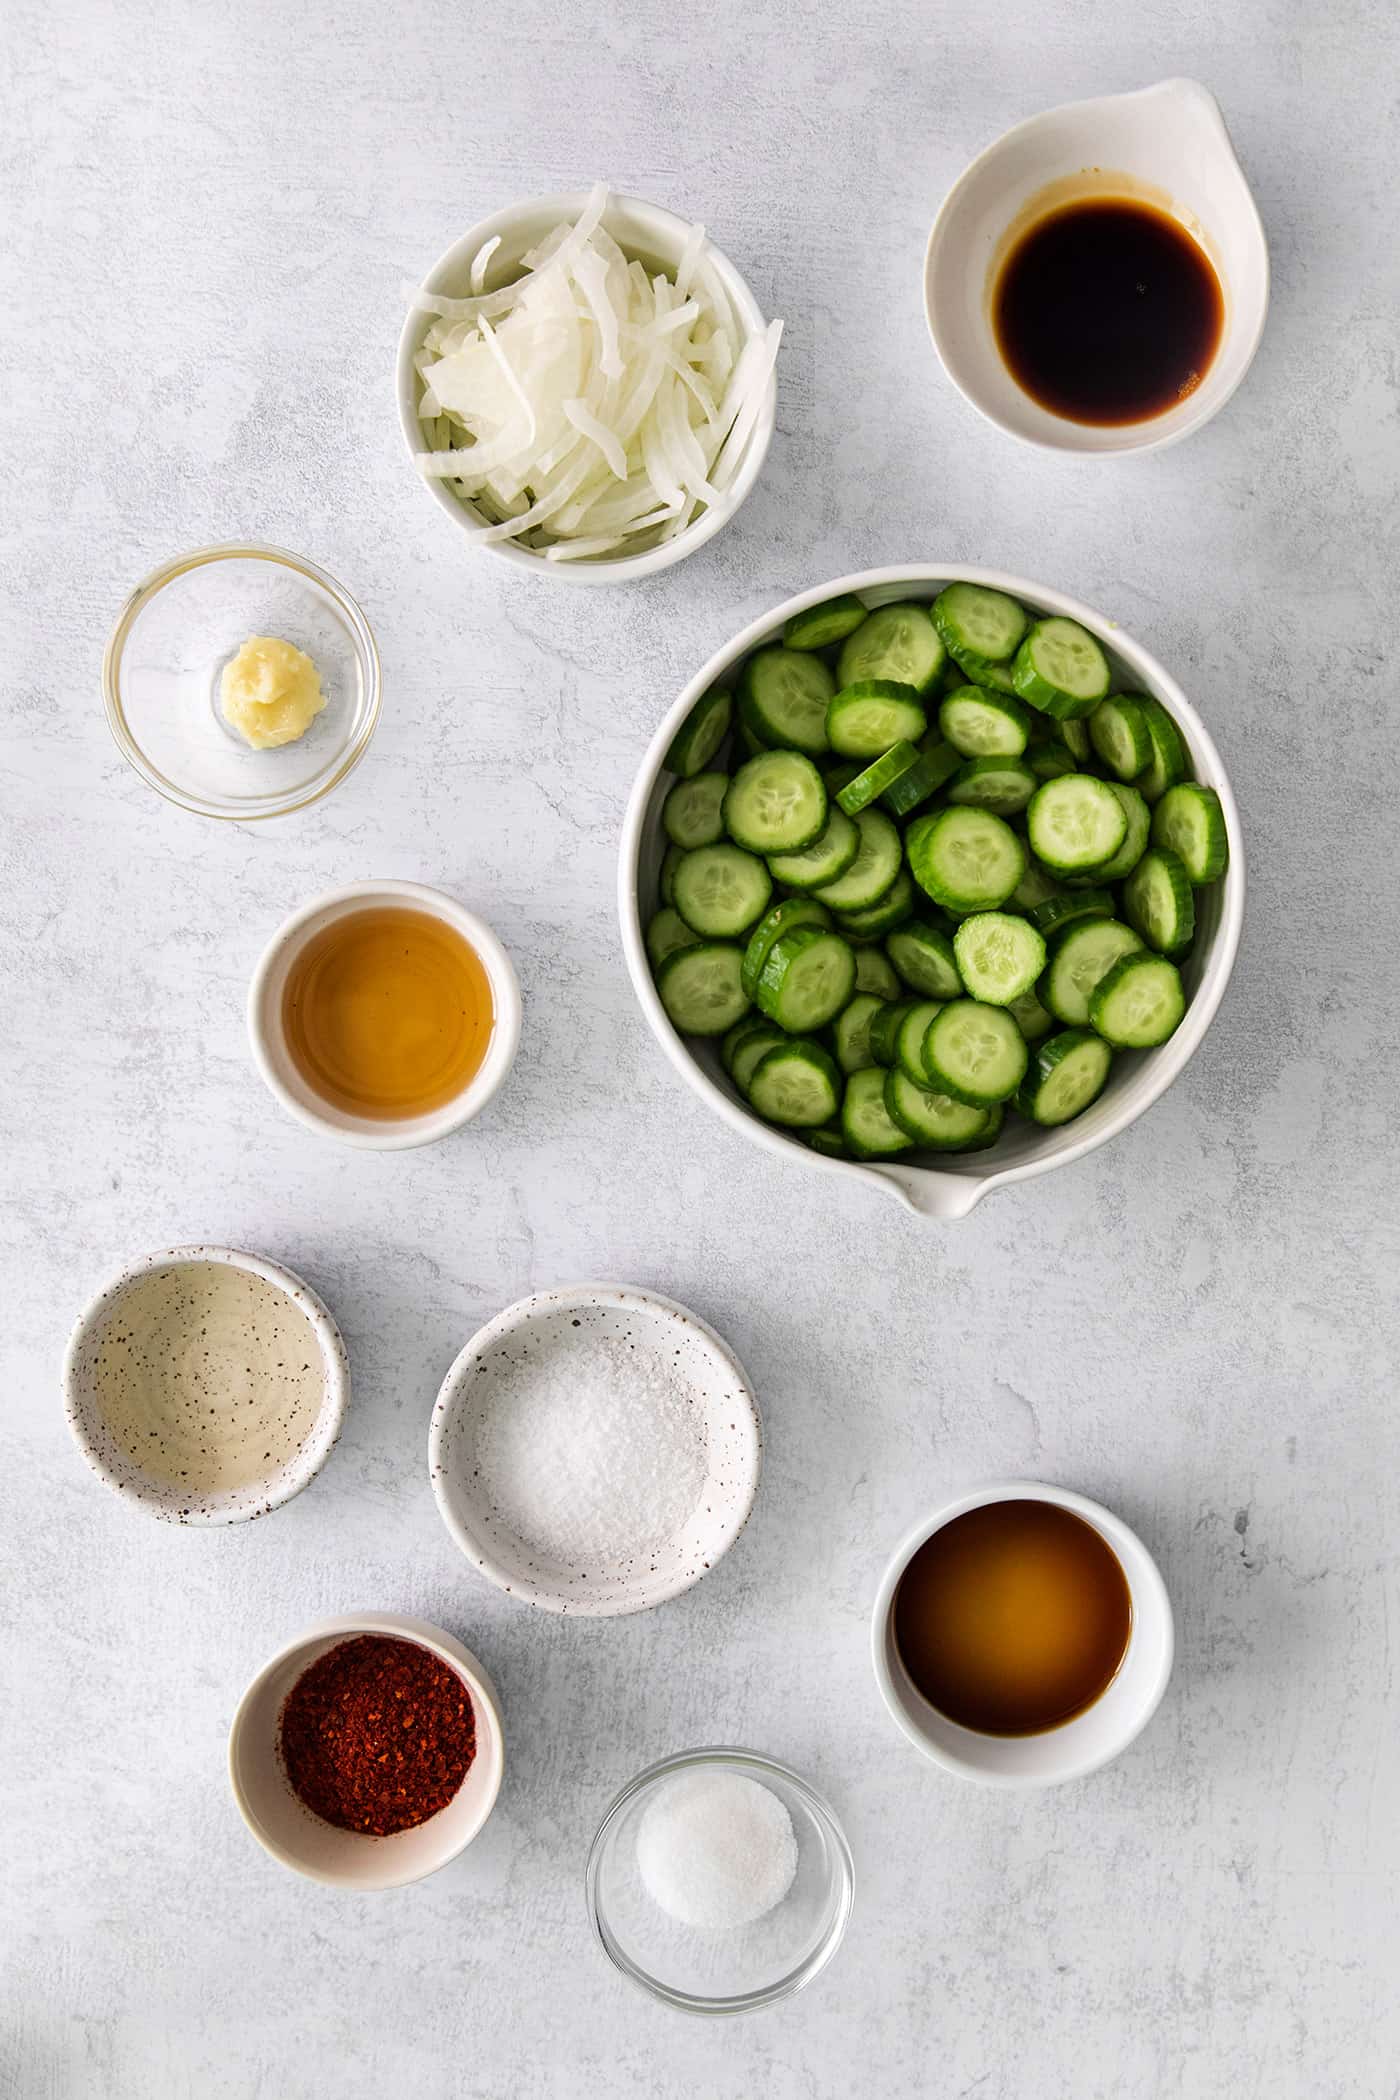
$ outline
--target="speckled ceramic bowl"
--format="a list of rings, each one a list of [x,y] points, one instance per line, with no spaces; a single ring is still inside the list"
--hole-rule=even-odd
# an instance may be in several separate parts
[[[451,1367],[438,1395],[430,1427],[428,1467],[439,1510],[455,1542],[478,1570],[507,1592],[538,1608],[578,1616],[611,1616],[647,1609],[679,1594],[701,1579],[737,1539],[753,1505],[761,1466],[761,1429],[756,1401],[742,1368],[718,1336],[686,1308],[648,1291],[588,1283],[543,1292],[514,1303],[472,1338]],[[692,1511],[662,1545],[603,1562],[568,1564],[545,1556],[498,1506],[479,1462],[477,1438],[495,1383],[555,1351],[564,1356],[581,1331],[621,1343],[674,1372],[703,1408],[706,1474]]]
[[[261,1256],[221,1247],[194,1245],[164,1249],[134,1261],[105,1286],[80,1317],[67,1349],[63,1375],[66,1416],[82,1454],[97,1475],[136,1507],[164,1521],[201,1526],[225,1525],[264,1516],[299,1493],[318,1473],[339,1436],[349,1395],[349,1368],[344,1344],[332,1316],[315,1292],[295,1273]],[[296,1453],[253,1483],[200,1498],[137,1465],[114,1436],[105,1417],[96,1388],[95,1367],[113,1318],[133,1287],[159,1271],[193,1263],[227,1265],[260,1279],[286,1294],[303,1318],[322,1367],[322,1391],[313,1426]]]

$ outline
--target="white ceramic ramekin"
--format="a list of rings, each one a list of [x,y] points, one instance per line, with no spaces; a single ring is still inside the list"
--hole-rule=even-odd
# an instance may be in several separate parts
[[[80,1317],[68,1345],[63,1372],[66,1418],[83,1455],[98,1477],[140,1509],[165,1521],[191,1526],[220,1526],[263,1516],[293,1498],[317,1475],[338,1439],[348,1401],[350,1384],[347,1353],[336,1323],[317,1294],[296,1273],[264,1257],[224,1247],[197,1245],[164,1249],[131,1262],[97,1294]],[[190,1263],[224,1264],[256,1276],[285,1293],[305,1319],[320,1355],[323,1374],[322,1398],[313,1433],[298,1455],[253,1485],[191,1500],[187,1492],[142,1472],[114,1440],[105,1424],[95,1390],[94,1365],[108,1326],[130,1286],[153,1272]]]
[[[930,1760],[957,1776],[1004,1788],[1039,1787],[1085,1776],[1119,1755],[1147,1725],[1166,1691],[1174,1657],[1174,1626],[1170,1602],[1157,1566],[1138,1536],[1116,1515],[1082,1495],[1040,1482],[995,1482],[968,1491],[943,1505],[907,1535],[890,1561],[877,1594],[872,1621],[872,1656],[878,1688],[897,1725]],[[938,1529],[970,1510],[1005,1500],[1040,1500],[1072,1512],[1099,1531],[1117,1556],[1129,1586],[1132,1616],[1128,1647],[1116,1676],[1093,1706],[1060,1727],[1032,1736],[1005,1737],[981,1734],[947,1719],[915,1689],[899,1657],[893,1631],[893,1602],[898,1583],[915,1552]]]
[[[503,946],[485,923],[442,891],[417,883],[379,879],[327,893],[299,908],[277,932],[261,956],[248,991],[247,1024],[254,1063],[270,1090],[288,1113],[317,1133],[360,1148],[382,1150],[410,1149],[445,1137],[478,1115],[502,1086],[516,1054],[521,1026],[521,1001],[516,973]],[[428,1114],[396,1120],[359,1117],[332,1106],[304,1082],[287,1052],[281,1007],[288,974],[306,942],[336,920],[369,907],[397,904],[432,914],[456,931],[476,953],[486,972],[492,992],[494,1023],[486,1054],[474,1077],[456,1097]]]
[[[915,1210],[944,1221],[962,1217],[989,1191],[1071,1163],[1127,1128],[1155,1103],[1182,1071],[1204,1037],[1229,982],[1243,923],[1245,880],[1240,818],[1222,761],[1198,713],[1156,659],[1110,618],[1063,594],[999,571],[949,564],[924,563],[862,572],[807,590],[752,622],[696,672],[661,721],[639,769],[624,820],[619,863],[619,907],[624,955],[643,1014],[667,1057],[686,1082],[725,1122],[765,1148],[821,1172],[891,1190]],[[1231,864],[1220,882],[1196,893],[1197,938],[1182,970],[1190,1005],[1176,1033],[1158,1050],[1118,1054],[1104,1094],[1077,1119],[1057,1129],[1041,1129],[1019,1119],[1010,1120],[996,1147],[984,1152],[944,1156],[937,1167],[891,1161],[866,1164],[825,1158],[754,1114],[722,1069],[717,1045],[684,1039],[672,1026],[658,997],[644,944],[644,921],[657,906],[659,870],[666,842],[659,817],[670,779],[663,764],[672,739],[699,697],[731,676],[753,648],[779,639],[789,617],[847,591],[857,593],[870,607],[906,598],[929,600],[948,582],[965,580],[1005,591],[1041,613],[1066,615],[1090,629],[1115,663],[1121,689],[1144,691],[1158,698],[1175,719],[1188,749],[1197,779],[1219,793],[1227,828]]]
[[[766,396],[737,474],[722,503],[708,509],[674,539],[637,554],[588,560],[552,561],[509,540],[486,542],[484,550],[532,573],[576,584],[632,581],[657,573],[700,549],[732,519],[759,477],[771,442],[776,414],[777,374],[770,375]],[[521,258],[561,221],[578,219],[588,200],[588,191],[549,194],[510,206],[475,224],[438,259],[424,281],[423,290],[455,298],[468,295],[471,263],[486,242],[500,237],[486,280],[486,289],[500,288],[518,274]],[[417,455],[429,448],[417,412],[422,387],[413,362],[433,317],[411,308],[402,331],[398,350],[397,389],[401,428],[418,476],[441,511],[461,529],[471,532],[487,522],[439,479],[425,478],[416,465]],[[673,274],[692,231],[689,223],[666,209],[629,195],[612,193],[602,224],[627,255]],[[730,299],[745,341],[762,334],[767,324],[754,296],[734,264],[711,242],[706,255]]]
[[[504,1733],[499,1701],[481,1661],[449,1632],[416,1618],[387,1613],[338,1617],[318,1623],[282,1647],[261,1670],[242,1698],[231,1727],[228,1753],[230,1781],[239,1812],[254,1837],[275,1860],[310,1879],[346,1889],[368,1891],[397,1887],[426,1878],[457,1856],[480,1833],[496,1802],[504,1771]],[[456,1796],[443,1810],[415,1828],[386,1837],[372,1837],[334,1827],[311,1813],[293,1792],[279,1753],[279,1724],[283,1704],[300,1675],[331,1647],[361,1635],[379,1635],[411,1641],[435,1654],[465,1681],[475,1717],[476,1754]]]
[[[1262,222],[1215,100],[1201,83],[1177,77],[1135,92],[1079,102],[1038,114],[1007,132],[974,161],[947,196],[930,235],[924,273],[925,306],[932,340],[948,376],[975,408],[1008,434],[1046,449],[1102,457],[1157,449],[1197,431],[1220,411],[1242,381],[1261,340],[1269,302],[1269,258]],[[1023,391],[1009,372],[996,345],[991,313],[994,281],[1012,241],[1047,208],[1089,195],[1136,195],[1175,216],[1203,247],[1216,268],[1225,303],[1222,337],[1211,366],[1193,392],[1166,413],[1120,427],[1081,424],[1049,412]]]

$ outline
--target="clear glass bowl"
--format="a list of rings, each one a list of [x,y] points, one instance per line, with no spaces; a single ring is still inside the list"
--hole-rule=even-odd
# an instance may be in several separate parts
[[[110,726],[122,753],[147,783],[170,801],[199,814],[238,822],[284,815],[318,800],[345,778],[367,748],[380,708],[380,670],[374,639],[359,607],[328,573],[297,555],[271,547],[236,544],[201,549],[163,565],[137,587],[123,608],[103,659],[104,698]],[[328,703],[299,741],[272,750],[253,750],[223,719],[219,703],[220,673],[245,640],[256,634],[285,638],[313,658]]]
[[[613,1801],[592,1844],[586,1870],[586,1896],[593,1927],[606,1953],[623,1974],[662,2001],[683,2010],[706,2015],[731,2015],[774,2003],[800,1990],[828,1964],[843,1937],[853,1901],[853,1865],[846,1840],[830,1806],[797,1774],[770,1759],[742,1749],[705,1748],[667,1758],[643,1771]],[[769,1788],[788,1808],[798,1848],[798,1872],[784,1901],[754,1924],[731,1932],[698,1930],[679,1923],[655,1902],[641,1878],[636,1849],[641,1817],[661,1786],[681,1772],[719,1768],[736,1771]]]

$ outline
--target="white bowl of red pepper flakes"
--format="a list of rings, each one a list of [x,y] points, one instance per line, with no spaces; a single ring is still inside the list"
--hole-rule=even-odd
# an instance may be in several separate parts
[[[368,1892],[421,1880],[453,1860],[479,1834],[495,1804],[504,1768],[503,1724],[495,1689],[478,1659],[446,1630],[396,1613],[322,1621],[287,1644],[265,1665],[239,1704],[230,1735],[229,1768],[234,1797],[247,1826],[264,1849],[282,1864],[321,1883]]]

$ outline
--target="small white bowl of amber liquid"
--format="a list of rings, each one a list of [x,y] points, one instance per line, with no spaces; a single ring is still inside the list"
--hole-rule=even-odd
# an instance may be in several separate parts
[[[1174,1655],[1173,1613],[1161,1575],[1142,1541],[1119,1517],[1086,1497],[1042,1482],[999,1482],[970,1490],[936,1511],[905,1538],[889,1564],[876,1601],[872,1628],[874,1669],[882,1697],[899,1727],[930,1760],[957,1776],[1008,1789],[1041,1786],[1086,1776],[1121,1753],[1150,1721],[1167,1689]]]
[[[443,1138],[479,1114],[500,1088],[514,1060],[521,1026],[520,990],[509,956],[488,925],[449,896],[426,885],[384,879],[328,893],[300,908],[276,933],[260,959],[250,987],[247,1020],[253,1059],[268,1088],[290,1115],[319,1134],[368,1150],[408,1149]]]

